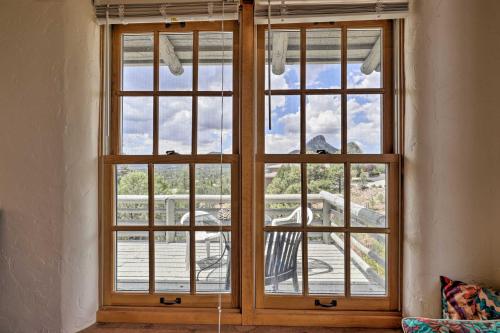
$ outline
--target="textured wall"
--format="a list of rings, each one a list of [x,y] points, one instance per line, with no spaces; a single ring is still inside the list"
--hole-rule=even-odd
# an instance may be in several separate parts
[[[438,317],[440,313],[439,275],[447,275],[452,278],[500,286],[500,129],[500,82],[500,0],[414,0],[411,4],[411,14],[407,24],[406,40],[407,82],[405,181],[404,310],[406,314]]]
[[[73,332],[91,323],[94,319],[97,301],[97,173],[98,77],[98,29],[93,21],[90,1],[23,0],[19,1],[2,1],[0,15],[0,156],[0,332]]]

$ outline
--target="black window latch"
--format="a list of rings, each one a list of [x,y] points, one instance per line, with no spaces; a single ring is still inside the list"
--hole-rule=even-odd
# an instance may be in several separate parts
[[[179,153],[175,152],[175,150],[167,150],[166,153],[166,155],[176,155]]]
[[[335,300],[333,300],[329,303],[321,303],[319,299],[316,299],[315,302],[315,306],[319,306],[329,308],[338,306],[337,305],[337,301]]]
[[[320,154],[328,154],[328,152],[324,149],[319,149],[315,151],[317,152],[315,153]]]
[[[160,303],[166,305],[170,305],[181,304],[181,298],[176,298],[176,299],[172,301],[168,301],[163,297],[160,298]]]

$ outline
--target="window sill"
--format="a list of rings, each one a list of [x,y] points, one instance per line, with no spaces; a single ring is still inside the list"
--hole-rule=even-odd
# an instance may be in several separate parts
[[[229,309],[222,312],[222,321],[224,325],[256,325],[338,327],[383,328],[399,328],[401,324],[401,312],[370,311],[337,311],[319,310],[286,310],[258,309],[242,316],[239,309]],[[104,306],[97,311],[96,318],[97,323],[140,323],[163,324],[216,324],[218,317],[216,309],[184,308],[138,307],[114,306]]]

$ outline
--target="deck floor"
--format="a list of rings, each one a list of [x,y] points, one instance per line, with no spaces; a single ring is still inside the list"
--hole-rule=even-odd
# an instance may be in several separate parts
[[[342,294],[344,289],[344,264],[343,251],[333,244],[309,243],[309,294]],[[155,271],[156,291],[175,293],[189,292],[189,270],[186,266],[187,247],[185,242],[158,242],[155,246]],[[117,291],[148,291],[148,245],[147,241],[117,241]],[[217,292],[221,290],[229,291],[226,283],[227,271],[227,253],[221,265],[217,264],[201,272],[196,283],[196,292]],[[384,288],[364,275],[355,264],[351,264],[351,294],[384,295]],[[290,294],[302,293],[302,283],[298,291],[293,288],[291,280],[280,283],[277,291],[271,286],[266,286],[266,293]],[[207,258],[207,244],[203,242],[196,242],[196,261],[200,263]],[[219,242],[211,242],[209,251],[212,258],[220,258]],[[299,281],[302,281],[301,253],[298,253],[298,268]],[[200,268],[197,263],[196,268],[197,274]]]

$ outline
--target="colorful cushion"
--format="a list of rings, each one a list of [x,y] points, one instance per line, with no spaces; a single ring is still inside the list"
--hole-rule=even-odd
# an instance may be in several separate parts
[[[409,318],[404,318],[402,322],[402,326],[405,333],[430,333],[434,332],[443,333],[500,333],[500,321],[482,321],[460,320],[433,319],[414,317]]]
[[[476,285],[467,284],[459,281],[454,281],[446,277],[441,276],[442,305],[443,319],[466,320],[500,320],[500,292],[496,292],[492,290]]]

